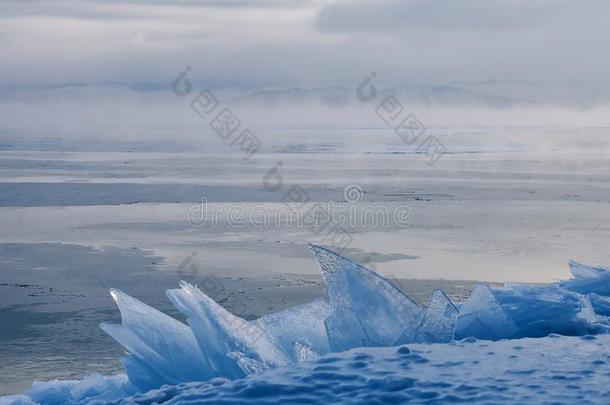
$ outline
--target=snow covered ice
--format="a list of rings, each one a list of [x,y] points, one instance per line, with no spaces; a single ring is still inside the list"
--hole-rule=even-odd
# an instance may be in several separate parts
[[[122,404],[178,404],[182,403],[215,404],[255,403],[259,405],[274,404],[370,404],[438,403],[531,404],[607,404],[610,391],[608,384],[609,359],[607,348],[610,344],[610,335],[574,337],[552,335],[544,338],[530,338],[492,342],[472,339],[446,344],[412,344],[408,346],[358,349],[337,353],[332,353],[313,361],[297,363],[239,380],[231,381],[226,380],[167,387],[134,396],[125,400]]]
[[[510,401],[533,396],[552,403],[551,398],[577,398],[580,390],[587,389],[590,402],[602,402],[610,369],[606,365],[610,358],[605,350],[609,342],[610,270],[600,267],[592,267],[570,262],[573,279],[550,285],[507,284],[502,287],[477,286],[466,302],[455,304],[440,290],[434,291],[426,308],[422,308],[386,279],[354,262],[323,247],[311,246],[311,252],[319,265],[327,296],[249,322],[229,312],[193,285],[181,281],[180,289],[166,291],[168,298],[187,319],[187,325],[117,290],[110,291],[121,313],[122,323],[100,325],[127,351],[122,363],[126,374],[114,376],[93,375],[81,381],[36,382],[24,395],[1,398],[0,404],[104,403],[110,401],[130,403],[180,403],[188,399],[203,403],[256,399],[257,403],[280,403],[328,401],[339,403],[356,398],[362,401],[381,397],[399,402],[411,399],[427,400]],[[550,371],[548,357],[558,362]],[[565,378],[574,380],[575,384],[559,384]]]

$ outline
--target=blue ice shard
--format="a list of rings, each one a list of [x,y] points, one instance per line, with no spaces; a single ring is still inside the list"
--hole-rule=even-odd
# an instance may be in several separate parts
[[[167,384],[166,379],[164,378],[147,363],[135,355],[131,354],[126,354],[120,361],[126,373],[129,377],[130,382],[137,387],[141,389],[146,389],[142,387],[159,387]]]
[[[40,382],[34,382],[31,388],[26,392],[26,396],[22,396],[6,402],[0,396],[0,404],[23,405],[48,405],[79,404],[88,405],[113,403],[127,396],[137,393],[138,389],[132,385],[125,374],[121,374],[113,376],[103,376],[97,373],[88,376],[80,381],[75,380]]]
[[[168,290],[167,295],[171,302],[185,315],[198,343],[200,350],[216,376],[233,379],[243,377],[249,374],[260,372],[271,368],[287,364],[291,361],[263,329],[231,313],[222,307],[196,287],[182,280],[180,290]]]
[[[276,313],[269,314],[262,317],[253,322],[257,326],[264,330],[283,349],[286,354],[294,360],[298,360],[299,355],[303,353],[295,351],[295,343],[297,348],[307,347],[311,350],[319,355],[328,353],[330,349],[326,332],[324,321],[330,314],[332,310],[328,303],[322,299],[318,299],[310,303],[295,306]]]
[[[560,282],[559,286],[565,289],[583,294],[594,293],[604,296],[610,296],[610,269],[603,267],[597,267],[587,266],[571,260],[569,264],[573,278],[569,280]]]
[[[592,305],[592,307],[596,314],[603,316],[610,316],[610,297],[606,297],[593,293],[591,293],[587,295]]]
[[[188,326],[118,290],[112,289],[110,293],[120,310],[123,324],[101,324],[100,327],[124,347],[129,354],[122,360],[131,382],[141,389],[148,389],[157,388],[165,384],[175,384],[183,382],[205,380],[214,376],[208,363],[200,351],[192,331]]]
[[[596,279],[606,275],[610,275],[610,270],[605,267],[597,267],[589,266],[570,260],[569,265],[571,273],[575,279],[585,280],[589,279]]]
[[[493,288],[494,295],[509,318],[517,326],[518,331],[514,337],[541,337],[554,333],[565,335],[581,335],[593,332],[598,319],[587,297],[561,288],[556,285],[540,286],[521,284],[506,284],[503,288]]]
[[[469,337],[475,337],[482,340],[499,340],[498,336],[495,334],[478,318],[476,313],[470,313],[459,317],[459,333],[456,325],[456,340],[460,340]]]
[[[378,346],[372,343],[367,335],[359,318],[353,310],[342,306],[337,306],[331,314],[325,321],[326,330],[330,347],[333,352],[339,352],[349,350],[353,348],[361,347]]]
[[[326,286],[329,303],[334,308],[343,307],[351,310],[359,320],[368,339],[368,345],[383,346],[392,345],[407,328],[418,328],[423,314],[423,309],[385,279],[377,274],[342,256],[322,247],[310,245],[310,249],[320,268],[322,279]]]
[[[417,334],[414,340],[417,343],[446,343],[453,340],[457,321],[458,311],[456,307],[442,290],[435,290],[430,299],[429,305],[426,310],[421,324],[418,329]]]
[[[518,329],[514,322],[509,318],[499,303],[491,289],[486,285],[477,285],[469,298],[460,308],[455,333],[455,339],[459,340],[468,337],[474,337],[479,339],[494,340],[511,337],[518,333]]]

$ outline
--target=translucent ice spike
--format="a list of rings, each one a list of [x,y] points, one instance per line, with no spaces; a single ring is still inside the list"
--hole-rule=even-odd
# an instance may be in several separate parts
[[[168,290],[167,295],[174,305],[186,316],[201,350],[217,376],[229,378],[239,378],[251,373],[286,364],[291,361],[263,329],[231,313],[222,307],[196,287],[182,280],[180,290]]]
[[[324,321],[330,314],[332,310],[328,303],[324,300],[318,299],[310,303],[295,306],[276,313],[265,315],[252,323],[261,328],[277,342],[281,346],[285,353],[289,354],[294,360],[298,360],[294,348],[295,342],[308,347],[315,352],[319,354],[327,354],[330,350],[326,330],[324,325]]]
[[[118,290],[112,289],[110,293],[120,310],[123,324],[103,324],[99,326],[121,344],[142,367],[147,367],[155,373],[156,378],[150,380],[150,383],[143,383],[141,388],[155,388],[163,384],[174,384],[184,382],[205,380],[214,376],[209,364],[202,355],[191,330],[188,326]],[[129,376],[134,375],[127,370]],[[135,361],[128,361],[129,365]],[[135,366],[129,368],[134,371]]]
[[[339,306],[350,309],[360,321],[370,343],[374,345],[387,346],[393,344],[406,328],[419,326],[424,311],[408,297],[385,279],[377,274],[342,256],[322,247],[311,245],[310,249],[318,264],[325,284],[330,305],[335,308]]]
[[[435,290],[432,295],[429,305],[425,312],[422,322],[415,338],[415,343],[446,343],[453,340],[458,314],[458,310],[442,290]]]

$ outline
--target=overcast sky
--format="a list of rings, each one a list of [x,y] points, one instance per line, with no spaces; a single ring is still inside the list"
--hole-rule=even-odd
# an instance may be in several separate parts
[[[0,5],[0,83],[5,84],[57,84],[69,82],[113,80],[132,82],[167,82],[188,64],[200,79],[246,83],[313,85],[358,81],[373,70],[388,82],[407,84],[486,80],[502,78],[532,81],[581,81],[589,83],[607,83],[610,70],[610,0],[371,0],[366,2],[358,0],[96,0],[1,0]]]

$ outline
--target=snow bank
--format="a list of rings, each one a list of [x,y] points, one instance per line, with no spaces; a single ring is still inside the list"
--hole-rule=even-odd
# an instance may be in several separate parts
[[[340,353],[332,353],[313,361],[297,363],[235,381],[215,380],[205,383],[188,383],[177,386],[169,386],[125,399],[119,404],[247,404],[345,404],[464,403],[581,404],[607,404],[610,391],[608,387],[610,335],[574,337],[551,335],[544,338],[531,338],[491,342],[472,339],[446,344],[415,344],[397,347],[356,349]]]

